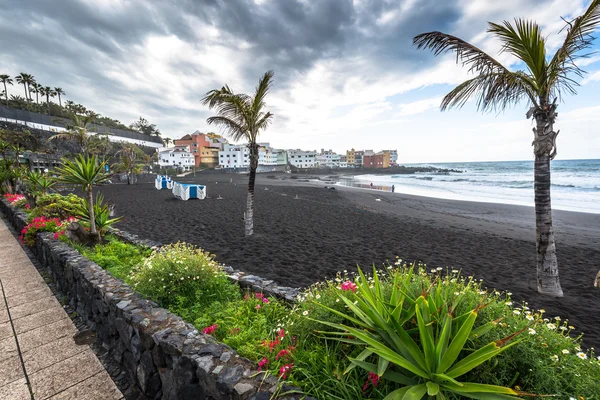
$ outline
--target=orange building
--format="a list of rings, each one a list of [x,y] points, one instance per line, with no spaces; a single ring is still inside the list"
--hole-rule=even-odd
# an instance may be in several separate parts
[[[197,131],[195,132],[184,136],[180,139],[174,141],[175,146],[189,146],[190,150],[194,156],[196,168],[202,164],[212,167],[218,166],[218,153],[221,149],[222,143],[227,142],[219,135],[210,133],[208,134],[204,134]]]

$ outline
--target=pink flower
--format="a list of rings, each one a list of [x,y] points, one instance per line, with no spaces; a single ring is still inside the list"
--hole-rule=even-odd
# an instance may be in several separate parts
[[[357,289],[357,285],[354,283],[350,281],[346,281],[342,283],[341,288],[341,289],[345,291],[350,290],[355,293]]]
[[[260,304],[257,304],[255,307],[255,309],[259,310],[261,308]]]
[[[259,300],[263,299],[264,295],[261,293],[255,293],[255,295],[256,299],[260,299]]]
[[[262,300],[263,303],[268,304],[269,302],[269,300],[265,297],[263,297]]]
[[[366,391],[369,385],[370,384],[371,384],[375,387],[378,385],[379,377],[377,374],[370,372],[369,372],[367,380],[364,385],[362,389],[364,391]]]
[[[291,364],[286,364],[279,369],[279,374],[280,378],[285,379],[287,379],[289,373],[293,367],[293,363],[289,363]]]
[[[285,336],[285,331],[284,329],[280,329],[277,333],[278,337],[280,338],[284,338]]]
[[[206,327],[203,330],[202,328],[202,333],[206,334],[211,335],[218,329],[218,324],[213,324],[213,325]]]
[[[258,371],[261,371],[262,368],[268,366],[266,365],[270,362],[269,361],[266,357],[259,361],[258,364]]]

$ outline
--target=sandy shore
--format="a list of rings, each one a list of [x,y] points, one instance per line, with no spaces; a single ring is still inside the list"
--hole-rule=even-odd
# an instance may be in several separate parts
[[[180,178],[184,182],[195,181],[207,185],[209,198],[203,201],[178,201],[168,190],[156,191],[151,183],[106,186],[101,189],[108,200],[116,205],[117,214],[125,216],[119,227],[142,236],[166,243],[184,241],[196,244],[216,254],[219,261],[250,273],[273,279],[283,285],[305,286],[343,270],[356,270],[355,266],[379,265],[398,256],[408,261],[419,260],[431,267],[457,268],[484,280],[486,286],[511,291],[515,300],[529,301],[530,306],[547,309],[549,316],[561,315],[585,333],[585,345],[600,348],[600,290],[592,287],[593,279],[600,268],[600,215],[555,211],[554,222],[564,298],[556,299],[539,296],[535,289],[535,268],[534,215],[533,208],[498,204],[453,201],[368,190],[339,187],[335,190],[324,189],[325,183],[303,182],[259,176],[256,193],[255,236],[244,238],[243,223],[247,176],[199,172],[196,177]]]

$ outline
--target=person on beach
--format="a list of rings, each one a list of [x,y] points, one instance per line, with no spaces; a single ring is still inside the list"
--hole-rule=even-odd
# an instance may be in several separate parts
[[[373,188],[373,184],[371,181],[370,185],[371,189]]]
[[[395,185],[392,185],[392,186],[391,190],[393,194],[395,191]]]

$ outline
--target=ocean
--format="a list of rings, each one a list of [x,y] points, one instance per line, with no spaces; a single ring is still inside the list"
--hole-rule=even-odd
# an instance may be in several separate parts
[[[447,174],[433,173],[419,173],[412,175],[363,175],[355,176],[351,179],[343,179],[339,184],[363,187],[369,187],[371,182],[380,190],[390,190],[393,184],[396,192],[437,198],[511,204],[530,206],[534,206],[533,177],[533,161],[509,161],[507,162],[472,162],[405,164],[414,167],[430,166],[438,168],[460,170],[460,173],[451,172]],[[600,213],[600,160],[556,160],[551,162],[552,183],[551,192],[553,209],[593,213]]]

